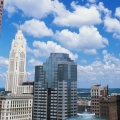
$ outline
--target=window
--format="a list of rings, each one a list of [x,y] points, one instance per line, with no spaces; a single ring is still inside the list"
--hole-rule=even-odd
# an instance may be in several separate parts
[[[1,1],[2,6],[3,5],[3,1]]]

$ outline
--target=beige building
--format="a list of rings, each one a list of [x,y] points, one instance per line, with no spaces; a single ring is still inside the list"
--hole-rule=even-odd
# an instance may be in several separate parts
[[[95,116],[99,118],[100,116],[100,112],[99,99],[100,97],[104,97],[108,95],[108,87],[107,86],[95,85],[91,87],[91,108],[93,113],[95,113]]]
[[[19,96],[15,95],[9,95],[5,96],[0,96],[0,120],[32,120],[32,112],[33,96],[31,95],[20,95],[22,96],[18,95]]]

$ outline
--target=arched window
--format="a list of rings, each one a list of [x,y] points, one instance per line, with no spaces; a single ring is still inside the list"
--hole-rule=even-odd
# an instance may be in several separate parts
[[[20,54],[20,58],[25,58],[25,56],[24,52],[21,52]]]

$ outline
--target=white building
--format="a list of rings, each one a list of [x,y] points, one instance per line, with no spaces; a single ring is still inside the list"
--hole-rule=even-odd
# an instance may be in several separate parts
[[[9,59],[8,69],[6,82],[6,86],[5,88],[6,94],[2,96],[0,96],[0,120],[32,120],[32,111],[33,97],[32,92],[33,94],[33,84],[30,83],[32,82],[27,82],[26,79],[26,41],[23,35],[21,30],[19,29],[16,34],[15,37],[15,38],[12,43],[11,48]]]
[[[31,95],[23,95],[19,96],[21,95],[16,96],[18,95],[14,95],[10,96],[9,95],[5,96],[0,96],[0,120],[32,120],[32,103],[33,105],[32,100],[33,102],[32,97]]]
[[[4,90],[8,91],[11,91],[13,95],[14,94],[17,94],[17,86],[18,88],[21,84],[22,86],[22,83],[26,81],[26,41],[23,35],[21,30],[18,30],[16,36],[15,34],[15,38],[12,43],[11,48],[10,54],[9,57],[8,71],[7,76],[6,85],[6,89]]]

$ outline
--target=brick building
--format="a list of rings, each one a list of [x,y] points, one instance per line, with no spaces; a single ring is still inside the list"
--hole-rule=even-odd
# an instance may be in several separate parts
[[[114,96],[102,97],[99,99],[100,111],[100,116],[101,118],[105,118],[109,120],[120,120],[120,95],[118,95]]]
[[[106,97],[108,94],[108,86],[95,85],[91,87],[91,108],[93,113],[95,113],[95,116],[99,118],[100,118],[100,113],[99,100],[100,97]]]

